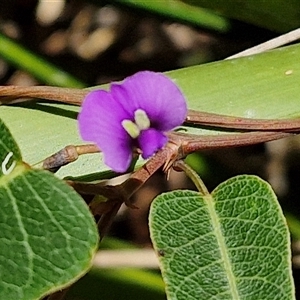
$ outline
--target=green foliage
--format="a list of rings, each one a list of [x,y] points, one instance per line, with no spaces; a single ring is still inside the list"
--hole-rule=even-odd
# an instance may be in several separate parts
[[[0,271],[0,299],[38,299],[42,296],[51,292],[65,287],[87,272],[98,244],[98,232],[93,219],[86,205],[79,195],[67,185],[48,172],[39,170],[32,170],[27,164],[22,162],[19,149],[2,120],[0,126],[0,156],[1,162],[0,185],[0,197],[2,205],[0,211],[0,254],[1,258]]]
[[[62,70],[40,57],[26,49],[22,46],[0,33],[0,57],[9,62],[13,65],[19,68],[28,72],[41,81],[49,85],[54,85],[59,86],[79,88],[84,87],[84,84],[66,72]]]
[[[300,92],[299,82],[300,78],[300,69],[299,65],[300,45],[294,45],[258,55],[231,60],[218,62],[181,69],[167,73],[179,86],[185,94],[189,108],[202,111],[242,117],[257,118],[288,118],[300,116],[299,96]],[[21,148],[24,158],[28,163],[33,164],[58,151],[70,143],[74,145],[82,143],[77,131],[76,116],[79,108],[70,105],[48,104],[32,104],[19,107],[14,106],[0,107],[0,117],[7,123]],[[61,169],[58,174],[60,177],[71,176],[79,176],[108,171],[101,158],[101,154],[92,154],[80,159],[76,162]],[[199,127],[182,127],[188,133],[194,133],[203,135],[220,134],[220,129],[206,130]],[[48,136],[48,143],[44,142],[44,136]],[[36,131],[36,127],[41,129]]]
[[[289,235],[286,223],[275,195],[268,183],[254,176],[243,175],[235,177],[221,184],[210,194],[202,195],[198,192],[190,191],[173,191],[160,195],[153,201],[150,213],[150,230],[155,249],[159,256],[168,298],[173,300],[184,299],[287,299],[294,299],[294,291],[291,271],[291,259]]]
[[[202,111],[251,118],[288,118],[295,117],[300,115],[299,101],[300,88],[298,83],[300,79],[300,67],[298,63],[298,59],[300,54],[300,44],[285,47],[260,54],[236,59],[215,62],[203,65],[185,68],[166,73],[180,86],[188,100],[189,108]],[[212,135],[215,131],[209,131]]]
[[[300,26],[299,12],[300,6],[300,2],[296,0],[279,0],[265,1],[249,0],[245,1],[233,0],[220,0],[216,1],[204,0],[184,0],[185,3],[210,9],[217,12],[222,15],[231,18],[239,20],[279,32],[286,32],[295,29]]]
[[[205,28],[222,32],[227,32],[230,27],[229,21],[225,18],[206,9],[201,8],[186,4],[181,1],[175,0],[146,1],[136,0],[118,0],[114,2],[113,0],[114,4],[118,3],[132,7],[139,8],[149,12],[153,12],[163,16],[189,23],[194,25],[203,27]]]

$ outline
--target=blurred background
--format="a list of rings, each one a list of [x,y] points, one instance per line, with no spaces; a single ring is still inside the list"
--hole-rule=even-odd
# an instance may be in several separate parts
[[[117,1],[111,2],[103,1],[51,0],[14,0],[1,3],[0,20],[1,32],[7,36],[16,40],[34,53],[41,55],[76,77],[87,85],[95,85],[122,78],[139,70],[146,69],[158,71],[172,70],[181,67],[218,60],[278,35],[278,32],[256,27],[245,23],[219,16],[210,11],[202,10],[196,11],[199,18],[203,17],[208,20],[203,22],[189,21],[189,16],[185,14],[185,21],[179,13],[183,8],[168,13],[168,5],[172,7],[172,1]],[[21,72],[1,61],[0,79],[2,84],[24,84],[37,83],[25,72]],[[152,7],[154,2],[161,3],[165,2],[165,7],[157,5],[158,12]],[[188,13],[197,9],[184,5]]]
[[[35,59],[43,59],[69,74],[73,87],[93,86],[121,79],[140,70],[167,71],[189,66],[221,60],[238,52],[299,27],[300,23],[300,3],[296,1],[249,1],[245,3],[237,0],[223,1],[138,1],[56,0],[12,0],[2,1],[0,12],[0,84],[27,86],[45,84],[66,86],[59,83],[59,79],[52,80],[41,74],[41,70],[34,65]],[[234,149],[222,149],[194,154],[188,157],[187,161],[198,171],[210,191],[221,182],[237,174],[256,174],[269,181],[275,190],[286,213],[292,212],[296,218],[300,216],[299,194],[300,190],[300,141],[298,137],[269,143]],[[126,268],[106,269],[95,263],[95,268],[68,291],[65,299],[138,299],[165,299],[163,285],[153,253],[144,251],[140,260],[149,261],[151,270]],[[193,188],[192,184],[180,173],[173,172],[168,182],[163,174],[158,172],[135,196],[134,202],[140,209],[134,210],[123,207],[110,231],[110,238],[105,238],[101,247],[105,249],[151,249],[147,218],[150,203],[155,196],[163,191],[186,187]],[[299,281],[300,254],[300,228],[297,219],[289,217],[288,221],[293,230],[294,273],[296,286]],[[21,52],[7,51],[10,42],[16,43],[11,47]],[[116,259],[108,254],[107,260]],[[27,63],[33,57],[33,63]],[[24,55],[28,50],[29,56]]]

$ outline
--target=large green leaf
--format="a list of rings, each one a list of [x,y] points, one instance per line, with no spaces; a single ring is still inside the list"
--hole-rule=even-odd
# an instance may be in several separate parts
[[[213,63],[181,69],[167,73],[179,86],[185,94],[189,108],[215,113],[252,118],[288,118],[300,116],[300,66],[299,62],[300,46],[294,45],[249,57]],[[19,144],[26,161],[32,164],[37,162],[67,145],[82,143],[77,132],[76,115],[77,108],[73,106],[40,104],[27,107],[0,107],[0,117],[7,123]],[[101,155],[96,154],[83,157],[76,163],[61,169],[58,175],[63,177],[69,175],[78,176],[103,170],[107,170],[101,159]],[[195,133],[204,135],[209,134],[220,134],[218,130],[205,130],[198,128],[186,127],[187,132]]]
[[[300,50],[300,44],[286,47],[247,57],[210,63],[205,65],[191,67],[181,69],[167,73],[180,86],[187,98],[188,102],[190,108],[214,113],[251,118],[287,118],[300,116],[300,88],[299,84],[300,76],[300,66],[299,62]]]
[[[0,157],[1,161],[0,184],[0,198],[1,202],[0,215],[0,299],[14,300],[19,299],[30,300],[39,299],[44,295],[70,284],[86,273],[89,268],[98,244],[98,232],[93,218],[87,206],[77,193],[66,184],[55,177],[47,171],[33,170],[25,163],[21,159],[20,151],[5,125],[0,120]]]
[[[220,0],[216,1],[204,0],[184,0],[184,2],[213,10],[224,16],[236,19],[279,32],[286,32],[290,30],[295,29],[300,26],[299,12],[300,8],[300,2],[296,0],[279,0],[265,1],[249,0],[245,1],[235,0]]]
[[[157,197],[152,204],[150,212],[150,230],[154,247],[159,256],[167,294],[170,300],[191,299],[249,299],[269,299],[288,300],[295,299],[291,267],[290,239],[286,223],[276,197],[269,184],[257,177],[244,175],[233,178],[221,184],[210,194],[205,195],[192,191],[175,191],[163,194]]]

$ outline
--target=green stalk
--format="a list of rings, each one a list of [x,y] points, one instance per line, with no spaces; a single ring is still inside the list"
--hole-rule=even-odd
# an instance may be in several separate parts
[[[119,3],[128,6],[133,7],[157,14],[191,24],[220,32],[227,32],[230,28],[230,22],[225,18],[216,14],[210,10],[190,5],[181,1],[175,0],[146,1],[138,0],[118,0],[113,3]]]
[[[11,39],[0,33],[0,56],[4,60],[18,68],[26,71],[31,74],[40,81],[45,84],[50,85],[63,87],[82,88],[85,86],[83,83],[66,72],[62,71],[56,66],[50,63],[28,50]]]

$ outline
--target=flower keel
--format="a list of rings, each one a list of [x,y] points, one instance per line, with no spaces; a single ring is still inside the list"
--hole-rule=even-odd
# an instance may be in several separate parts
[[[150,157],[156,152],[163,147],[164,147],[167,142],[167,138],[163,133],[152,128],[150,128],[150,129],[142,131],[138,138],[138,142],[139,146],[142,151],[142,156],[145,160],[146,159]]]

